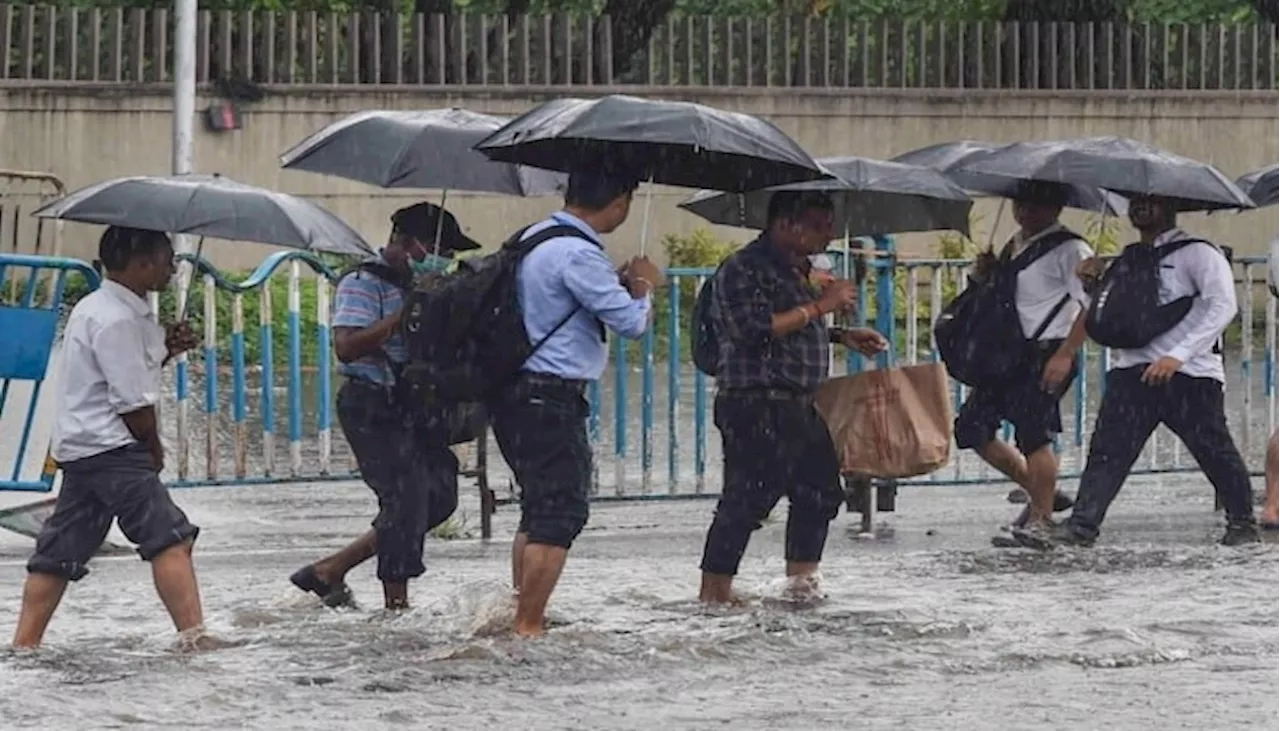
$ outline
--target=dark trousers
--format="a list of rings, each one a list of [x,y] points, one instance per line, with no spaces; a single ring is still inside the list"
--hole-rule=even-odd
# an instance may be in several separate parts
[[[822,556],[830,522],[837,514],[843,498],[838,461],[829,431],[808,397],[769,390],[718,393],[714,405],[714,421],[722,436],[724,467],[724,485],[705,544],[701,568],[706,573],[735,576],[752,532],[758,529],[782,496],[788,496],[789,506],[785,543],[785,559],[798,562],[819,562]]]
[[[504,458],[513,471],[520,489],[521,513],[519,532],[526,534],[530,543],[569,548],[585,526],[589,516],[589,495],[592,478],[592,454],[586,428],[589,407],[584,395],[587,382],[563,379],[550,375],[522,373],[489,407],[495,437]]]
[[[448,446],[447,431],[438,418],[424,411],[410,414],[393,402],[385,388],[367,382],[351,380],[343,385],[338,393],[337,412],[345,436],[356,458],[363,481],[372,489],[378,499],[379,511],[373,523],[377,536],[377,577],[385,583],[400,583],[424,574],[423,555],[425,537],[430,530],[447,520],[456,509],[458,500],[457,459]]]
[[[1103,397],[1069,526],[1082,536],[1096,537],[1107,512],[1150,436],[1162,422],[1183,442],[1212,485],[1225,509],[1228,520],[1234,522],[1251,522],[1253,515],[1250,479],[1246,465],[1230,434],[1225,414],[1223,384],[1211,378],[1194,378],[1178,372],[1166,385],[1152,386],[1142,383],[1141,377],[1146,365],[1109,371]]]

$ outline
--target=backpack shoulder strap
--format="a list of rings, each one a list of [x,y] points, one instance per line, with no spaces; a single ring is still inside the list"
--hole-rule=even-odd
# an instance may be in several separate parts
[[[527,227],[518,232],[504,244],[504,248],[516,249],[521,257],[525,256],[538,246],[547,241],[556,238],[576,238],[590,243],[598,248],[602,248],[599,243],[588,236],[581,230],[573,226],[561,224],[556,224],[541,230],[533,234],[526,236],[527,231],[532,227]]]
[[[1080,239],[1079,235],[1065,228],[1047,234],[1025,249],[1022,253],[1013,258],[1010,262],[1015,272],[1021,272],[1064,243],[1070,240]]]

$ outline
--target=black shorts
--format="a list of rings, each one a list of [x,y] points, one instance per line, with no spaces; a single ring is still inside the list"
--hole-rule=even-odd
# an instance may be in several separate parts
[[[521,492],[521,519],[519,529],[533,543],[569,548],[587,522],[593,469],[591,448],[586,429],[589,406],[585,398],[585,382],[532,374],[522,374],[491,407],[493,430],[502,455],[513,471]]]
[[[27,564],[29,572],[55,575],[75,582],[88,574],[87,564],[104,542],[114,518],[124,535],[136,545],[139,556],[148,561],[174,545],[197,538],[199,530],[174,503],[155,469],[151,453],[145,445],[135,444],[61,465],[63,478],[54,513],[44,524],[37,538],[35,553]]]
[[[961,449],[974,449],[982,447],[993,439],[1002,422],[1007,421],[1013,426],[1017,448],[1026,456],[1051,443],[1062,430],[1060,407],[1061,394],[1066,392],[1076,377],[1075,365],[1057,394],[1047,393],[1040,387],[1044,368],[1061,343],[1060,339],[1039,342],[1032,361],[1003,387],[974,388],[956,415],[954,431],[957,447]]]

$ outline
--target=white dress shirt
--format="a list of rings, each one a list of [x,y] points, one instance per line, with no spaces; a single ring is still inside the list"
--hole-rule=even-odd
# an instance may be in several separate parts
[[[1215,345],[1238,311],[1234,277],[1231,266],[1221,251],[1211,244],[1201,243],[1187,246],[1168,255],[1160,261],[1160,305],[1166,304],[1185,296],[1194,296],[1192,307],[1183,320],[1142,349],[1113,349],[1111,367],[1115,369],[1153,363],[1163,357],[1170,356],[1182,362],[1179,372],[1194,377],[1212,378],[1225,383],[1225,372],[1222,354],[1214,352]],[[1176,228],[1159,235],[1151,244],[1156,247],[1192,237]]]
[[[1040,336],[1039,340],[1066,339],[1076,318],[1087,300],[1083,285],[1076,273],[1079,263],[1093,256],[1094,252],[1085,241],[1074,238],[1061,243],[1017,274],[1015,302],[1024,336],[1030,339],[1065,295],[1071,298],[1053,318]],[[1060,223],[1056,223],[1024,241],[1021,237],[1021,232],[1015,233],[1011,241],[1015,258],[1028,247],[1050,234],[1065,229]]]
[[[152,320],[149,304],[134,292],[110,279],[104,279],[100,288],[83,298],[72,310],[63,337],[60,386],[51,450],[54,460],[64,463],[96,455],[136,442],[120,415],[157,404],[160,396],[160,371],[167,354],[164,330]]]

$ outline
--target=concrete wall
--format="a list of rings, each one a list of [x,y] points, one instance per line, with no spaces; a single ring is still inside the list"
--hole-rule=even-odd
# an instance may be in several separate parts
[[[1083,135],[1124,134],[1214,164],[1232,177],[1277,161],[1277,95],[1263,92],[1191,93],[859,91],[732,89],[667,90],[661,94],[767,116],[817,157],[844,153],[882,158],[932,143],[968,138],[1002,142]],[[348,113],[373,108],[418,109],[458,106],[489,113],[516,114],[563,90],[377,90],[286,89],[245,110],[245,129],[230,133],[197,132],[196,169],[313,198],[334,210],[376,245],[385,238],[389,212],[419,197],[407,192],[390,192],[336,179],[278,169],[278,155],[310,133]],[[57,87],[0,87],[0,167],[51,171],[72,189],[116,175],[167,173],[170,162],[170,105],[167,88]],[[451,194],[450,206],[472,237],[497,244],[513,229],[556,208],[555,199],[519,199]],[[1260,252],[1276,234],[1276,208],[1260,212],[1188,216],[1183,225],[1245,252]],[[690,232],[702,221],[674,207],[690,191],[660,188],[654,194],[650,252],[658,253],[663,234]],[[266,253],[261,247],[219,243],[205,246],[215,262],[224,267],[251,267]],[[97,227],[67,224],[64,251],[89,258]],[[618,258],[638,250],[640,207],[629,223],[610,240]],[[905,253],[927,255],[937,238],[931,234],[903,237]],[[980,218],[974,237],[987,236],[996,208],[986,201],[975,208]],[[716,229],[720,235],[746,240],[746,231]],[[1002,236],[1011,228],[1006,216],[998,232]]]

